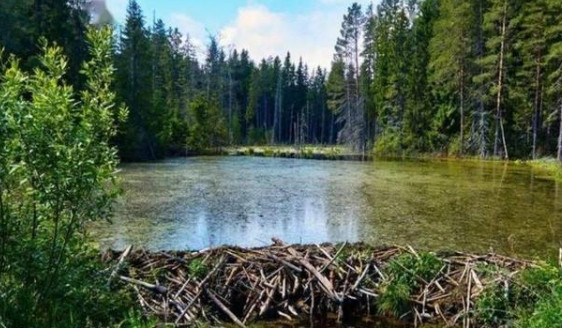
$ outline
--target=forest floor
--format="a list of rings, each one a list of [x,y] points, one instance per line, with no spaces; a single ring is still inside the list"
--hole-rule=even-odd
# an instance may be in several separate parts
[[[192,325],[214,326],[229,323],[235,326],[246,327],[258,322],[258,326],[290,326],[304,320],[324,327],[329,321],[358,326],[356,318],[371,318],[375,315],[396,319],[394,327],[430,325],[473,327],[478,326],[497,327],[512,323],[522,327],[558,327],[562,320],[562,256],[550,264],[507,257],[496,254],[471,254],[460,252],[429,253],[399,246],[373,248],[364,244],[288,245],[275,238],[271,247],[248,249],[237,247],[223,247],[192,252],[150,252],[128,248],[124,252],[107,251],[102,258],[112,270],[111,277],[119,289],[128,289],[135,294],[145,315],[159,322],[185,326]],[[265,320],[274,320],[275,324],[264,324]]]

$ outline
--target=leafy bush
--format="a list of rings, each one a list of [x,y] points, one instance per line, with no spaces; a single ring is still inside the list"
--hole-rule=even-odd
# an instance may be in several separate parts
[[[424,252],[417,256],[410,254],[403,254],[390,261],[384,272],[388,278],[381,286],[381,294],[379,300],[379,311],[386,314],[390,314],[399,317],[406,313],[410,310],[410,298],[412,294],[420,285],[422,279],[427,282],[433,279],[442,266],[442,262],[435,254]]]
[[[86,79],[86,88],[78,94],[64,82],[67,61],[59,47],[50,47],[43,40],[43,54],[39,59],[43,65],[30,74],[21,70],[17,59],[11,58],[5,66],[0,86],[0,326],[15,327],[75,327],[107,325],[116,314],[122,311],[127,299],[110,293],[101,275],[99,262],[85,242],[85,224],[89,221],[109,218],[111,204],[119,192],[115,184],[115,173],[118,162],[115,149],[108,142],[115,134],[115,117],[124,118],[127,112],[114,106],[115,95],[110,91],[112,80],[111,51],[111,30],[105,29],[88,31],[91,59],[83,65],[82,73]]]
[[[191,260],[188,266],[189,273],[190,275],[200,279],[204,278],[207,274],[209,270],[207,266],[201,258],[196,258],[192,260]]]
[[[390,156],[401,155],[403,150],[402,151],[402,146],[399,133],[395,131],[389,131],[383,133],[376,138],[373,151],[376,155],[385,156]]]
[[[539,267],[526,269],[514,280],[509,282],[506,287],[505,282],[501,281],[487,287],[477,300],[476,305],[476,318],[481,325],[490,327],[505,326],[512,326],[524,328],[547,327],[562,327],[562,269],[552,265],[544,264]]]
[[[475,315],[479,322],[484,325],[494,327],[500,326],[512,320],[514,314],[511,310],[509,290],[506,293],[506,289],[500,284],[495,284],[484,290],[484,292],[479,297],[476,302],[476,310]]]

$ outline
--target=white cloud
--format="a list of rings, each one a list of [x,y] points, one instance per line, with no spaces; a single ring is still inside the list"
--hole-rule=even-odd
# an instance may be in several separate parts
[[[189,35],[190,40],[193,45],[200,51],[204,51],[207,34],[206,30],[203,24],[197,21],[189,16],[185,14],[179,13],[172,13],[168,20],[168,25],[179,30],[183,35]]]
[[[239,8],[234,19],[223,26],[218,33],[221,43],[228,49],[232,47],[247,49],[254,60],[258,61],[264,58],[278,56],[283,59],[289,50],[295,63],[302,57],[304,62],[308,64],[311,69],[320,66],[328,69],[333,57],[335,41],[338,36],[342,18],[352,0],[310,0],[315,2],[312,10],[298,14],[273,11],[258,0],[248,0],[247,5]],[[191,41],[197,48],[199,58],[204,58],[205,47],[208,42],[208,36],[218,31],[208,32],[201,22],[184,13],[176,12],[168,15],[165,20],[167,26],[177,27],[182,34],[190,36]],[[111,12],[118,21],[123,22],[125,17],[128,0],[105,0]],[[365,9],[371,0],[357,0]],[[374,0],[375,4],[380,1]]]
[[[106,0],[106,4],[108,8],[108,9],[115,19],[119,22],[123,22],[126,16],[126,12],[129,0]]]
[[[246,48],[254,60],[258,60],[272,56],[280,56],[282,59],[289,50],[294,61],[298,61],[299,57],[312,68],[319,66],[329,68],[333,55],[335,42],[339,32],[341,19],[345,13],[348,0],[342,5],[338,5],[343,0],[319,0],[321,5],[309,12],[300,14],[290,14],[279,12],[274,12],[262,4],[251,3],[239,9],[235,20],[223,28],[220,33],[222,44],[232,44],[239,48]],[[326,2],[337,5],[326,8]]]

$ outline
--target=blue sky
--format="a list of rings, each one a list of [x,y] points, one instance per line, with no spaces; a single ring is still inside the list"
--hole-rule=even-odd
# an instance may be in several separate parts
[[[253,59],[258,60],[264,57],[277,55],[282,56],[289,50],[295,59],[300,57],[311,66],[319,66],[328,67],[332,57],[333,49],[339,30],[341,20],[352,0],[137,0],[142,8],[147,22],[151,22],[154,13],[169,26],[178,27],[183,34],[188,34],[202,53],[209,34],[218,35],[222,45],[228,50],[234,47],[248,49]],[[124,21],[128,0],[106,0],[108,7],[119,23]],[[372,0],[359,0],[365,8]],[[373,0],[375,4],[379,1]]]

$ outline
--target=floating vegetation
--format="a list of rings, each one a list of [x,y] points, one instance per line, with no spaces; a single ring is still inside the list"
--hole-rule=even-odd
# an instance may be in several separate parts
[[[320,146],[306,145],[304,146],[267,146],[245,147],[233,147],[224,149],[226,153],[233,156],[247,156],[268,157],[291,158],[326,160],[345,160],[364,161],[372,159],[372,155],[359,152],[355,152],[341,146]]]
[[[493,254],[477,255],[458,252],[448,253],[436,253],[419,252],[410,247],[396,247],[372,248],[363,244],[288,245],[274,238],[274,245],[265,248],[247,249],[236,247],[224,247],[193,252],[148,252],[141,250],[120,252],[108,251],[103,258],[115,267],[113,278],[121,287],[133,289],[146,316],[177,325],[188,325],[203,320],[215,325],[227,321],[242,327],[258,320],[282,318],[293,322],[307,318],[313,320],[331,315],[342,321],[369,314],[381,313],[394,316],[418,326],[425,323],[466,327],[487,325],[493,327],[506,323],[511,317],[498,315],[494,310],[506,312],[517,305],[511,301],[512,295],[520,302],[540,301],[542,311],[549,314],[560,301],[559,297],[552,300],[533,298],[534,292],[545,295],[544,291],[560,292],[559,285],[552,285],[562,271],[555,266],[547,270],[537,263]],[[526,317],[533,321],[532,315],[541,315],[535,311]],[[531,284],[536,291],[528,291]],[[521,283],[535,279],[533,283]]]

